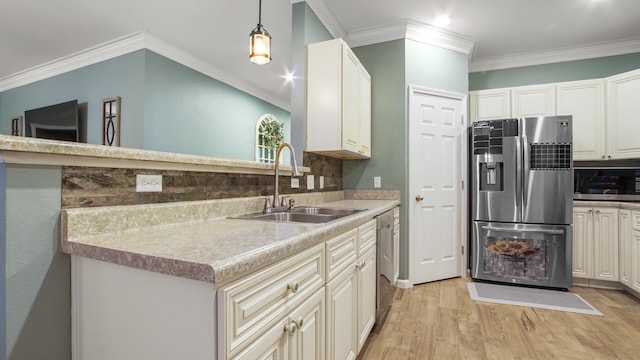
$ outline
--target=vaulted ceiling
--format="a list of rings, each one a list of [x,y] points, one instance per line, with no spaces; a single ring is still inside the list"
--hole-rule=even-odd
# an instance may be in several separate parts
[[[177,2],[150,0],[111,0],[107,2],[80,0],[8,0],[0,2],[0,91],[25,82],[16,81],[66,59],[143,32],[156,40],[156,46],[169,45],[174,53],[180,52],[224,81],[284,108],[289,108],[290,88],[284,77],[290,73],[291,17],[291,3],[301,0],[263,0],[262,23],[273,36],[272,63],[262,67],[248,62],[248,34],[257,24],[258,0],[184,0]],[[432,29],[436,18],[441,15],[449,15],[451,22],[437,31],[460,38],[473,44],[470,56],[470,70],[475,71],[635,52],[640,52],[640,0],[340,0],[306,0],[309,5],[329,29],[334,37],[344,37],[352,47],[400,37],[397,26],[408,23]]]

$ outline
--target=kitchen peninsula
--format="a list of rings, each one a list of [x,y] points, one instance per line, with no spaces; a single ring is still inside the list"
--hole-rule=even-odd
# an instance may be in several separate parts
[[[359,256],[357,243],[359,234],[369,230],[375,215],[398,206],[398,200],[345,200],[343,191],[294,194],[297,204],[368,209],[359,213],[323,224],[286,223],[232,219],[226,217],[261,210],[264,197],[249,197],[213,200],[61,209],[58,204],[61,251],[71,255],[71,292],[72,359],[131,358],[164,358],[216,359],[245,356],[249,343],[262,343],[264,334],[254,331],[242,332],[242,327],[277,327],[282,338],[280,322],[314,298],[323,304],[329,264],[339,253],[332,258],[326,243],[347,234],[352,236],[339,244],[352,245],[351,252]],[[249,162],[79,144],[5,136],[0,136],[0,149],[4,163],[47,168],[65,166],[110,167],[246,173],[273,174],[273,166]],[[278,285],[257,298],[247,297],[236,302],[239,317],[228,320],[232,322],[244,316],[251,321],[240,325],[238,338],[227,344],[225,337],[233,337],[225,328],[222,313],[225,309],[224,295],[232,287],[254,276],[263,277],[265,283]],[[270,308],[264,317],[252,317],[261,307],[274,305],[268,299],[275,293],[277,298],[283,290],[284,296],[278,307]],[[305,275],[296,286],[281,289],[276,282],[284,281],[288,287],[292,276]],[[324,309],[320,325],[324,334]],[[265,289],[258,284],[255,289]]]

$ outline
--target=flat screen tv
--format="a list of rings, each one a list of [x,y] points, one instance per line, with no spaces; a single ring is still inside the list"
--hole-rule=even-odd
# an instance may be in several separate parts
[[[73,100],[67,102],[25,111],[25,136],[30,137],[77,142],[81,141],[80,140],[78,102],[79,101]]]

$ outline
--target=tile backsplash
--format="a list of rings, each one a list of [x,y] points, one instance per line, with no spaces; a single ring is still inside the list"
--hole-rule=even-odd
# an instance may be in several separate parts
[[[62,208],[68,208],[159,203],[260,196],[265,196],[273,193],[274,179],[273,175],[265,175],[164,170],[83,167],[63,166],[62,171]],[[303,165],[311,169],[310,175],[314,175],[314,191],[342,191],[342,160],[304,152]],[[136,174],[144,174],[163,175],[163,192],[136,192]],[[291,189],[290,176],[281,176],[279,193],[284,194],[308,192],[306,178],[299,180],[299,189]],[[319,190],[319,178],[324,175],[324,188]]]

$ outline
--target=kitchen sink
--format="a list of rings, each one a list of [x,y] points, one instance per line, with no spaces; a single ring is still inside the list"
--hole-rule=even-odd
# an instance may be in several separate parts
[[[265,221],[292,222],[311,223],[324,223],[344,217],[366,210],[367,209],[347,209],[333,208],[311,207],[298,207],[298,208],[282,210],[270,213],[255,213],[243,215],[236,217],[231,217],[238,219],[258,220]]]
[[[350,215],[366,210],[364,209],[351,209],[333,208],[311,207],[299,207],[289,211],[296,213],[306,214],[321,215],[329,215],[341,217]]]

